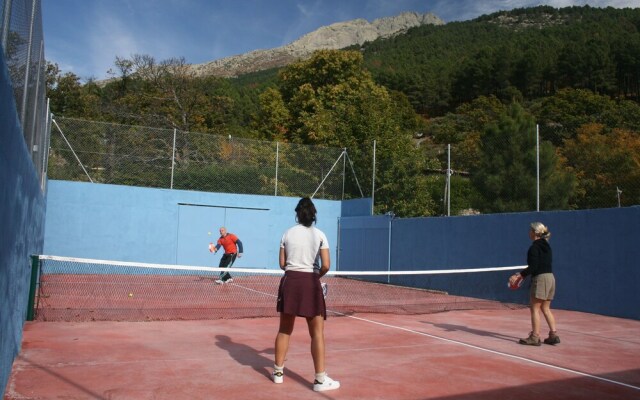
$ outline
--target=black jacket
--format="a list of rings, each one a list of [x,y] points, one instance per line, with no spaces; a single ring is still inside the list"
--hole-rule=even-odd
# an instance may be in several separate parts
[[[552,250],[547,240],[543,239],[538,239],[533,242],[528,251],[527,256],[527,268],[520,273],[524,277],[529,275],[534,276],[545,273],[552,273]]]

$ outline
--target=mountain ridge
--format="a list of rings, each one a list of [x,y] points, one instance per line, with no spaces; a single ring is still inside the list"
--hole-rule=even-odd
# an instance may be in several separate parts
[[[189,65],[189,69],[197,76],[215,76],[228,78],[272,68],[282,67],[298,60],[308,58],[315,50],[328,49],[340,49],[373,41],[379,38],[386,38],[406,32],[410,28],[428,24],[442,25],[446,23],[432,13],[404,12],[396,16],[380,18],[370,22],[363,18],[334,23],[317,29],[286,45],[270,49],[261,49],[204,63]]]

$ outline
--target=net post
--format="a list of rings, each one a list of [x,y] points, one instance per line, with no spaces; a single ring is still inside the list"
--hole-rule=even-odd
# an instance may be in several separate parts
[[[35,303],[35,296],[36,292],[37,280],[39,269],[39,255],[31,255],[31,275],[29,292],[28,305],[26,317],[27,321],[34,321],[35,309],[34,310]]]

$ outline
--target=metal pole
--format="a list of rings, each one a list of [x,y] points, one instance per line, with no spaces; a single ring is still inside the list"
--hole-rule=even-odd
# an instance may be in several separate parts
[[[540,125],[536,124],[536,211],[540,211],[540,165],[539,144],[539,126]]]
[[[36,160],[35,153],[41,150],[36,142],[36,123],[38,115],[39,109],[38,110],[39,99],[37,95],[35,95],[33,101],[32,115],[31,126],[31,133],[30,140],[31,146],[30,151],[33,159]],[[41,40],[39,51],[38,66],[36,76],[36,82],[35,86],[34,93],[38,94],[40,85],[40,78],[43,74],[39,72],[42,70],[42,64],[44,60],[43,54],[44,52],[44,41]]]
[[[340,270],[340,266],[341,246],[341,234],[340,236],[341,230],[341,219],[339,216],[337,219],[337,236],[336,257],[336,265],[335,270],[338,271]]]
[[[174,178],[175,162],[176,142],[177,129],[175,128],[174,127],[173,137],[172,158],[171,176],[170,189],[173,189]]]
[[[618,208],[622,207],[621,206],[621,197],[622,189],[621,191],[617,185],[616,189],[617,199],[618,204]]]
[[[372,178],[372,182],[371,201],[371,215],[374,215],[374,209],[375,187],[376,165],[376,140],[374,140],[373,143],[373,163],[372,170],[373,168]]]
[[[46,192],[46,188],[48,165],[48,160],[50,143],[51,127],[51,118],[52,116],[50,112],[50,100],[51,99],[47,98],[46,105],[46,120],[44,128],[43,126],[43,131],[42,148],[43,150],[41,154],[42,158],[41,171],[41,188],[43,192]]]
[[[7,45],[8,41],[8,35],[10,28],[11,17],[12,1],[14,0],[5,0],[4,4],[3,13],[2,29],[1,36],[1,43],[3,50],[6,54]]]
[[[20,117],[22,128],[24,133],[26,134],[25,129],[25,122],[27,103],[28,92],[30,76],[31,62],[31,56],[33,40],[34,22],[35,17],[36,1],[33,1],[32,6],[30,22],[30,29],[26,65],[24,82],[24,86]],[[28,143],[28,146],[31,146],[31,143]]]
[[[451,188],[450,184],[451,178],[451,154],[450,156],[451,150],[451,146],[452,145],[448,144],[448,154],[447,175],[447,207],[447,216],[450,216],[450,208]]]
[[[388,213],[389,219],[389,225],[388,232],[389,230],[388,239],[388,272],[392,271],[391,270],[391,254],[392,246],[391,248],[392,236],[392,225],[393,215],[392,213]],[[387,278],[387,283],[390,283],[390,275],[388,275]]]
[[[342,193],[341,200],[344,200],[345,187],[346,169],[346,161],[347,149],[345,148],[343,148],[343,153],[344,157],[343,162],[343,174]]]
[[[276,156],[275,175],[275,191],[274,196],[277,196],[278,184],[278,177],[279,157],[279,142],[276,142]]]

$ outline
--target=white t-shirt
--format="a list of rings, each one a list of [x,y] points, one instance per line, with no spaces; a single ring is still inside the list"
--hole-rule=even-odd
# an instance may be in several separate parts
[[[286,230],[281,239],[280,247],[285,249],[286,259],[285,271],[319,272],[320,268],[320,264],[319,255],[320,249],[329,249],[329,244],[326,235],[320,230],[314,226],[308,227],[298,224]]]

